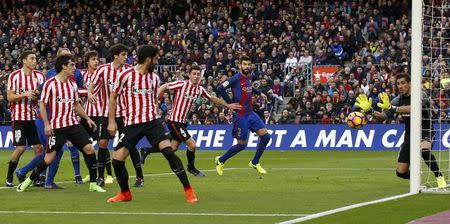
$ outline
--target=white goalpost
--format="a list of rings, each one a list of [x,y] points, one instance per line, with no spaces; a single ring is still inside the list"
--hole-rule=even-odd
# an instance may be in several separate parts
[[[422,109],[421,94],[424,90],[429,98],[430,104],[431,121],[435,138],[431,140],[434,155],[441,172],[448,183],[450,171],[449,136],[450,130],[450,77],[448,77],[450,59],[448,53],[450,53],[450,37],[448,34],[450,31],[448,24],[450,14],[449,0],[412,0],[412,26],[411,49],[411,137],[410,171],[411,173],[410,188],[410,193],[450,193],[449,187],[443,189],[437,188],[437,183],[435,175],[426,164],[422,161],[420,144],[422,131],[428,128],[422,127]]]

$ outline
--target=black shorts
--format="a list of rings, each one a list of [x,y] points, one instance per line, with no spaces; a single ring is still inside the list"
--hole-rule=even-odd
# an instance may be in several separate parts
[[[108,139],[112,139],[116,136],[112,136],[108,133],[107,129],[109,122],[107,117],[101,117],[101,121],[99,129],[99,139],[105,139],[110,140]],[[118,131],[120,136],[121,133],[123,133],[124,127],[124,117],[118,117],[120,118],[115,118],[115,119],[117,126]]]
[[[91,117],[91,120],[97,125],[97,129],[95,131],[91,128],[89,126],[87,122],[88,121],[83,118],[81,118],[81,122],[80,122],[83,127],[91,138],[92,138],[91,141],[95,141],[98,140],[99,136],[99,130],[101,123],[101,117]]]
[[[40,144],[42,143],[39,140],[37,129],[35,123],[35,121],[13,121],[12,123],[13,141],[13,145],[16,146],[30,146]]]
[[[410,163],[410,139],[409,137],[405,135],[404,141],[401,146],[400,149],[398,156],[398,162],[403,163]],[[427,141],[433,144],[434,138],[435,135],[433,131],[427,130],[422,130],[422,141]]]
[[[49,137],[48,139],[48,143],[47,152],[57,151],[61,150],[64,145],[68,140],[76,147],[80,150],[81,150],[87,145],[92,143],[89,139],[88,133],[86,131],[81,125],[77,124],[78,125],[74,125],[66,127],[53,130],[54,131],[54,135]]]
[[[170,134],[173,140],[175,140],[179,142],[184,142],[191,138],[187,130],[188,123],[181,123],[168,120],[167,123],[168,128],[170,132]]]
[[[118,144],[114,150],[117,150],[123,147],[125,147],[130,150],[130,149],[134,149],[138,142],[145,136],[149,142],[153,146],[157,146],[162,141],[170,139],[169,135],[163,125],[161,119],[157,119],[149,122],[131,125],[125,127],[124,132],[120,134]]]

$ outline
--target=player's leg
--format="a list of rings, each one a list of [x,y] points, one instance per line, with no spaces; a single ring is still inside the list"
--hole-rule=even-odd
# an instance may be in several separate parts
[[[106,167],[108,183],[112,183],[113,178],[112,177],[111,162],[110,157],[110,153],[108,149],[109,140],[113,138],[115,136],[110,136],[107,130],[108,123],[108,119],[104,117],[102,117],[100,122],[99,129],[99,138],[98,145],[99,143],[98,156],[98,176],[99,182],[105,180],[104,172]]]
[[[61,148],[63,149],[57,151],[56,154],[56,156],[52,163],[48,165],[48,173],[47,177],[44,181],[45,185],[44,184],[44,188],[49,189],[62,189],[62,187],[58,185],[54,182],[54,178],[55,178],[58,171],[60,162],[64,153],[64,148]],[[41,179],[42,175],[41,176],[39,179]]]
[[[28,178],[17,187],[17,191],[19,192],[23,192],[24,191],[30,186],[32,182],[38,180],[41,172],[47,168],[49,164],[50,164],[55,160],[57,153],[57,151],[61,151],[62,149],[63,144],[67,141],[67,136],[64,132],[64,130],[54,130],[54,135],[49,137],[48,140],[48,146],[47,151],[44,158],[36,167],[33,171],[29,178]]]
[[[190,138],[184,142],[187,146],[186,153],[187,160],[188,162],[187,167],[187,171],[195,176],[197,176],[202,177],[206,175],[201,171],[196,168],[195,163],[195,159],[196,145],[195,141],[191,138]],[[177,149],[180,143],[177,141],[172,140],[172,147],[175,149]]]
[[[145,163],[145,159],[152,153],[158,153],[160,152],[158,148],[159,147],[155,147],[151,146],[153,147],[142,147],[139,149],[140,155],[141,164],[144,164]]]
[[[189,182],[186,172],[180,159],[175,153],[171,145],[171,142],[169,138],[169,133],[167,133],[160,119],[157,119],[150,122],[144,124],[144,129],[145,135],[148,141],[153,145],[158,146],[161,152],[168,162],[173,172],[175,173],[182,184],[185,192],[186,200],[189,203],[195,203],[198,201],[193,189]]]
[[[71,142],[67,142],[68,149],[70,150],[72,164],[74,169],[74,175],[75,177],[80,176],[80,158],[79,151]]]
[[[268,172],[261,166],[259,161],[267,146],[271,138],[267,131],[263,122],[259,116],[254,113],[251,114],[249,121],[249,129],[252,131],[256,130],[255,133],[259,136],[259,140],[257,144],[257,148],[253,159],[249,163],[249,167],[254,168],[258,173],[262,174],[266,174]]]
[[[233,115],[233,137],[237,139],[238,143],[238,144],[234,145],[229,149],[221,156],[219,156],[215,157],[215,160],[216,170],[219,175],[223,175],[224,163],[230,158],[239,152],[245,149],[247,145],[247,140],[249,132],[248,127],[247,117],[240,117],[236,115]]]
[[[125,161],[129,154],[129,149],[135,149],[135,146],[144,135],[144,128],[142,128],[142,125],[131,125],[123,128],[123,132],[119,137],[118,144],[114,150],[112,163],[118,184],[119,184],[121,191],[117,195],[113,197],[108,199],[107,201],[112,203],[117,202],[124,202],[131,201],[132,197],[128,183],[129,176],[125,165]]]
[[[26,174],[36,167],[44,158],[43,146],[42,145],[39,139],[35,123],[32,121],[28,122],[27,121],[26,127],[24,131],[24,134],[27,140],[28,144],[34,145],[35,156],[34,157],[30,162],[23,167],[16,170],[15,173],[19,181],[19,182],[23,182],[25,180]]]
[[[401,145],[400,150],[398,156],[398,161],[396,169],[396,175],[401,178],[406,179],[410,179],[409,163],[410,159],[410,151],[408,139],[405,139],[404,143]]]
[[[128,148],[129,150],[130,158],[132,162],[136,174],[136,178],[134,186],[137,187],[143,187],[144,185],[144,178],[142,169],[141,164],[140,156],[138,150],[135,148]],[[123,132],[125,127],[124,126],[124,119],[125,118],[121,117],[120,118],[116,118],[116,122],[120,137]]]
[[[75,147],[82,149],[86,155],[86,163],[89,173],[90,178],[89,191],[94,192],[107,192],[99,186],[95,181],[97,178],[97,161],[94,149],[89,138],[88,134],[84,128],[80,125],[75,125],[68,129],[68,137]]]
[[[24,135],[23,135],[25,127],[23,126],[22,122],[13,121],[12,125],[13,137],[13,144],[15,147],[15,149],[12,154],[10,159],[7,173],[6,184],[7,187],[12,187],[14,186],[13,181],[13,174],[17,167],[19,160],[21,156],[24,152],[25,151],[26,141]]]
[[[438,188],[445,188],[447,185],[445,179],[440,171],[440,170],[435,157],[431,151],[432,147],[431,141],[430,141],[426,138],[424,138],[421,143],[421,150],[422,148],[421,154],[424,161],[430,169],[434,174],[436,178]],[[424,132],[422,132],[422,137],[426,136]]]

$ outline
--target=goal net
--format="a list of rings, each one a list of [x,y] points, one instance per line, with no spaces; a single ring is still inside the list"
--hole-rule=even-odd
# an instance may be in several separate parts
[[[450,171],[450,103],[450,35],[450,9],[449,0],[423,0],[422,5],[422,52],[421,57],[422,65],[421,74],[422,87],[428,97],[432,125],[431,130],[425,130],[430,128],[425,126],[422,119],[422,133],[429,131],[435,134],[431,141],[435,159],[445,180],[449,183]],[[443,189],[438,187],[436,172],[432,172],[426,164],[432,163],[433,157],[423,158],[420,164],[420,192],[450,193],[449,187]],[[414,42],[412,45],[412,50],[414,50]],[[411,62],[414,63],[413,57]]]

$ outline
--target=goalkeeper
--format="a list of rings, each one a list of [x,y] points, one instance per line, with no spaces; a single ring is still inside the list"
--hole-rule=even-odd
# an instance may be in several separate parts
[[[401,115],[405,124],[405,134],[404,141],[400,148],[396,170],[397,177],[408,179],[410,178],[410,173],[409,169],[410,161],[410,110],[411,112],[410,101],[411,88],[410,83],[410,76],[405,74],[399,74],[397,77],[397,86],[400,94],[390,102],[389,96],[385,93],[381,93],[379,96],[380,101],[377,105],[383,110],[382,112],[372,111],[372,105],[371,100],[368,100],[366,95],[362,94],[356,100],[355,106],[361,108],[362,111],[372,113],[373,118],[382,121],[397,114]],[[431,117],[429,102],[425,94],[422,94],[422,136],[421,147],[422,151],[421,155],[427,165],[436,177],[438,188],[445,188],[447,185],[445,180],[440,171],[434,155],[431,153],[433,136]]]

